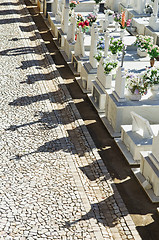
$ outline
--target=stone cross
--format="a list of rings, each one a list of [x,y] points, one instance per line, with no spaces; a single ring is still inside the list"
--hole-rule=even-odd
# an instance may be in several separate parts
[[[126,55],[125,47],[125,45],[122,51],[122,56],[121,63],[121,67],[123,67],[124,59],[125,53]]]
[[[73,42],[75,37],[76,25],[77,24],[75,13],[72,17],[71,15],[71,22],[68,28],[67,39],[68,41],[72,41]]]
[[[62,18],[61,28],[64,34],[67,34],[68,30],[69,16],[69,0],[65,0],[65,3],[63,11]]]
[[[92,25],[91,30],[91,35],[92,37],[92,33],[93,33],[95,28],[98,28],[97,23],[95,21]]]
[[[84,33],[82,31],[81,25],[78,30],[77,28],[77,39],[75,44],[74,51],[75,56],[80,56],[81,54],[84,58],[85,56],[84,41]]]
[[[57,16],[56,15],[58,12],[58,0],[54,0],[52,10],[53,16]]]
[[[96,28],[94,28],[91,35],[91,40],[90,55],[89,57],[90,63],[91,64],[93,68],[97,68],[97,61],[94,57],[97,53],[97,49],[98,33],[98,29]]]
[[[125,94],[125,80],[126,82],[125,69],[123,67],[119,66],[116,73],[115,84],[115,89],[113,93],[114,96],[118,102],[124,102],[126,101]]]
[[[156,17],[157,20],[158,14],[158,0],[154,0],[153,11],[153,16]]]
[[[106,32],[105,35],[105,43],[104,56],[107,57],[108,55],[109,45],[110,39],[109,32]]]
[[[146,4],[146,0],[135,0],[135,6],[136,4],[135,8],[136,12],[140,14],[144,12],[145,4]]]
[[[131,112],[132,120],[132,130],[133,132],[137,132],[141,135],[142,135],[143,138],[151,138],[153,137],[153,133],[150,125],[148,120],[146,119],[134,112]]]

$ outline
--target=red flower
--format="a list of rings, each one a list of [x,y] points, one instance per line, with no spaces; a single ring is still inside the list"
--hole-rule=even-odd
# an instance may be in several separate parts
[[[89,26],[89,21],[87,19],[84,23],[85,26]]]
[[[83,28],[85,24],[83,23],[85,22],[80,22],[79,21],[78,26],[81,26]]]

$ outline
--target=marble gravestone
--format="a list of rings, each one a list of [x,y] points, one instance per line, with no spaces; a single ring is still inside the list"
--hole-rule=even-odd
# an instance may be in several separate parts
[[[153,136],[157,134],[159,129],[159,124],[150,125],[149,121],[138,114],[134,112],[131,112],[132,121],[132,125],[122,125],[121,128],[121,138],[116,138],[115,140],[120,149],[128,162],[131,165],[140,164],[141,158],[140,151],[151,151],[152,149],[152,142]]]
[[[152,146],[152,150],[150,151],[142,151],[141,154],[141,161],[140,168],[136,169],[132,169],[139,182],[147,194],[150,199],[153,203],[159,202],[159,131],[153,138]]]
[[[159,26],[158,11],[158,6],[159,0],[154,0],[153,10],[153,14],[152,12],[150,19],[149,20],[149,26],[155,31],[159,31]]]
[[[84,63],[82,67],[81,66],[80,78],[77,80],[79,84],[80,85],[83,92],[91,92],[92,85],[91,81],[96,78],[97,72],[97,60],[93,57],[97,54],[97,50],[98,32],[97,23],[93,23],[93,25],[91,31],[91,45],[90,49],[89,62]]]

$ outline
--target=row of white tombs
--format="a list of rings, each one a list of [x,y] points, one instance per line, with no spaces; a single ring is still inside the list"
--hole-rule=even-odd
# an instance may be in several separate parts
[[[118,145],[130,165],[134,167],[132,170],[142,186],[152,201],[153,202],[159,202],[159,132],[159,84],[145,86],[146,94],[134,94],[130,91],[128,80],[131,81],[130,77],[130,73],[138,73],[141,78],[153,70],[159,74],[158,69],[150,68],[150,60],[148,56],[140,57],[137,53],[137,47],[133,45],[137,38],[125,30],[121,29],[116,23],[109,20],[107,12],[103,13],[97,12],[92,0],[90,5],[87,1],[83,1],[78,5],[78,9],[70,12],[70,8],[67,1],[63,1],[59,2],[55,0],[52,4],[51,12],[46,13],[47,6],[46,1],[36,0],[41,12],[46,16],[49,25],[58,46],[61,52],[73,71],[77,81],[84,93],[87,93],[90,100],[94,106],[107,129]],[[82,25],[77,28],[77,14],[85,17],[89,13],[95,13],[97,19],[88,30],[87,32],[83,32]],[[120,40],[124,46],[122,51],[116,54],[112,54],[111,47],[116,40],[118,45]],[[132,84],[140,79],[132,79]],[[158,64],[156,60],[155,65]]]

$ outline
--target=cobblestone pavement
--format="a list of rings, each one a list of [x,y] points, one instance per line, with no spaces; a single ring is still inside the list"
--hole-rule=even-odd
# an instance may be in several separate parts
[[[39,239],[56,239],[60,240],[92,239],[96,240],[109,239],[140,239],[133,222],[107,170],[99,156],[95,146],[56,68],[22,0],[3,0],[0,4],[0,125],[0,215],[0,239]]]

